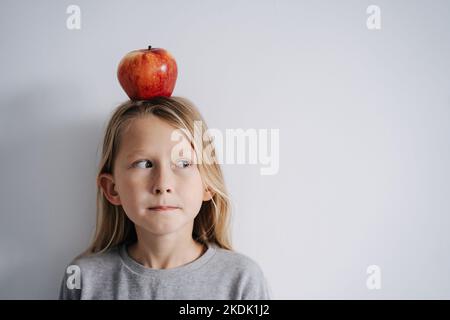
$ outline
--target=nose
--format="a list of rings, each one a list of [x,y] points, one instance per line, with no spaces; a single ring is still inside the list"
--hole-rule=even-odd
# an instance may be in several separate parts
[[[167,193],[171,193],[171,191],[172,193],[171,188],[167,188],[167,189],[163,187],[161,188],[155,188],[155,189],[154,193],[157,194],[164,194],[165,192]]]
[[[170,168],[166,168],[163,166],[157,166],[160,168],[155,168],[156,170],[154,178],[154,182],[152,188],[152,193],[156,195],[167,193],[172,193],[173,191],[173,180],[172,173]]]

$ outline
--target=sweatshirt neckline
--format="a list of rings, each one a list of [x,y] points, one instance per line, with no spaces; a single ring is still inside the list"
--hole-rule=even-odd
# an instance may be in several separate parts
[[[199,268],[203,265],[210,260],[215,253],[216,249],[215,245],[210,243],[206,244],[207,248],[205,252],[201,256],[194,260],[186,264],[177,267],[166,269],[156,269],[143,266],[132,258],[129,256],[127,248],[128,244],[126,242],[120,246],[119,250],[120,256],[124,264],[132,271],[140,275],[147,276],[163,276],[167,275],[170,276],[174,276],[178,274],[184,274],[185,272],[194,270]]]

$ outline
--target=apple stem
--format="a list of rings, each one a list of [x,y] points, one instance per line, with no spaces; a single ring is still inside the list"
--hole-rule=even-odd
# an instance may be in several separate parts
[[[151,48],[151,46],[148,46],[148,50],[152,49]]]

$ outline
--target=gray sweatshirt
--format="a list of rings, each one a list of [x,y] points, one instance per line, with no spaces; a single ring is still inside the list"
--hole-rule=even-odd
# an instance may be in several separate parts
[[[264,274],[256,262],[250,258],[242,254],[220,248],[213,244],[209,244],[207,250],[197,259],[187,264],[178,267],[166,269],[156,269],[145,267],[134,260],[128,254],[126,244],[114,247],[103,253],[99,253],[77,259],[67,266],[60,288],[59,299],[175,299],[188,300],[221,299],[225,300],[270,299],[268,286]]]

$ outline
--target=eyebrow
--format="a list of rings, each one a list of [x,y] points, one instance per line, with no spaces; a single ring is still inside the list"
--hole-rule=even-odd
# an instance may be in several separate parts
[[[126,159],[129,159],[137,155],[144,155],[150,153],[150,151],[148,150],[141,149],[137,149],[132,151],[126,156]],[[195,151],[194,146],[192,143],[189,143],[191,149]]]
[[[126,157],[128,159],[133,157],[139,154],[145,154],[147,151],[146,150],[138,149],[139,150],[135,150],[129,153]]]

